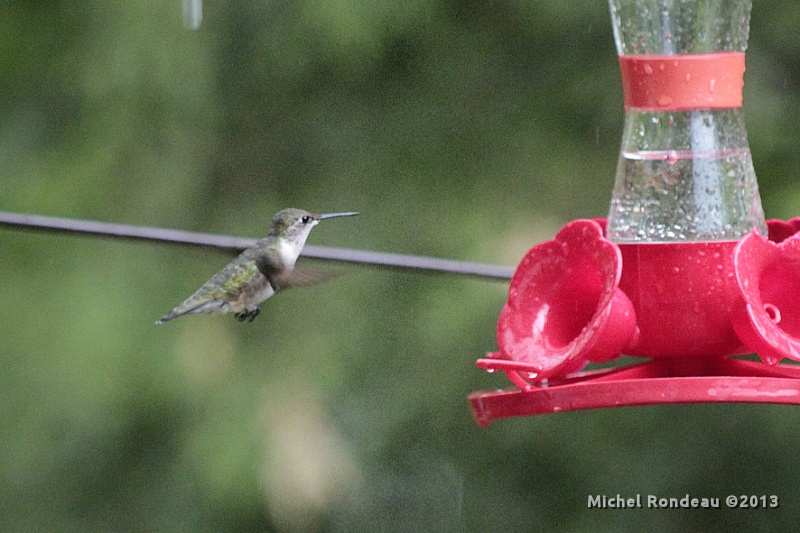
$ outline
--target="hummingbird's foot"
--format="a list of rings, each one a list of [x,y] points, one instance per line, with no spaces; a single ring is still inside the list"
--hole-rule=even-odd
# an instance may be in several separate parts
[[[241,322],[247,321],[251,322],[258,316],[260,312],[260,308],[255,308],[255,309],[247,311],[240,312],[235,314],[235,318]]]

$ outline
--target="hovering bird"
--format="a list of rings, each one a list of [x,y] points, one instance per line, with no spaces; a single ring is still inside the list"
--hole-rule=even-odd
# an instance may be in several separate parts
[[[239,321],[252,321],[260,312],[259,305],[278,291],[294,286],[312,285],[322,280],[294,271],[295,263],[312,228],[322,220],[336,217],[358,215],[356,212],[335,213],[318,215],[300,209],[290,208],[279,212],[273,217],[267,236],[259,240],[244,251],[182,303],[155,322],[160,324],[184,315],[201,313],[222,314],[233,312]]]

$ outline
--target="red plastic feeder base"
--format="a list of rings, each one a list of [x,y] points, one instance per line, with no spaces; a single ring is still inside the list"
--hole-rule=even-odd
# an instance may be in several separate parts
[[[478,366],[488,370],[503,370],[514,383],[523,387],[519,390],[486,391],[473,393],[469,398],[474,418],[478,425],[485,426],[497,419],[600,408],[681,403],[760,403],[800,405],[800,365],[769,365],[737,359],[708,358],[704,359],[661,358],[630,366],[581,372],[535,385],[524,381],[525,365],[499,359],[487,358],[478,361]]]
[[[606,239],[604,219],[571,221],[551,240],[534,246],[520,262],[509,286],[509,297],[498,319],[497,336],[499,351],[479,360],[476,366],[491,371],[502,371],[519,390],[479,392],[468,397],[477,423],[486,426],[492,419],[599,408],[676,403],[744,402],[800,405],[800,364],[778,364],[784,359],[800,362],[800,220],[768,221],[769,235],[764,238],[755,230],[738,241],[645,244],[616,244]],[[603,363],[624,355],[648,358],[648,362],[628,366],[580,372],[589,362]],[[751,353],[758,354],[761,364],[731,357]]]

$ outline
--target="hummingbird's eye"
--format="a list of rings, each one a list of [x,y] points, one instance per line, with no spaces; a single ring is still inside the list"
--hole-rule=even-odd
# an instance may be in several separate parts
[[[301,220],[303,224],[308,224],[311,220],[312,217],[307,215],[306,215],[302,217]]]

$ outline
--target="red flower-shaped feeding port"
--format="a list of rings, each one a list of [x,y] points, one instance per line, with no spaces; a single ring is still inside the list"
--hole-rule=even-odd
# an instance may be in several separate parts
[[[800,235],[796,231],[799,219],[795,219],[788,222],[770,221],[770,241],[753,232],[739,242],[735,256],[735,269],[738,284],[746,304],[736,310],[733,323],[738,336],[757,353],[766,364],[774,365],[784,358],[800,361]]]
[[[631,303],[618,287],[622,269],[622,258],[618,247],[604,238],[602,221],[578,220],[566,225],[553,240],[536,246],[524,257],[511,281],[508,300],[500,316],[497,335],[501,358],[516,362],[515,371],[506,366],[514,383],[525,388],[525,378],[539,382],[554,376],[562,376],[583,368],[588,361],[602,362],[617,357],[635,336],[636,320]]]

